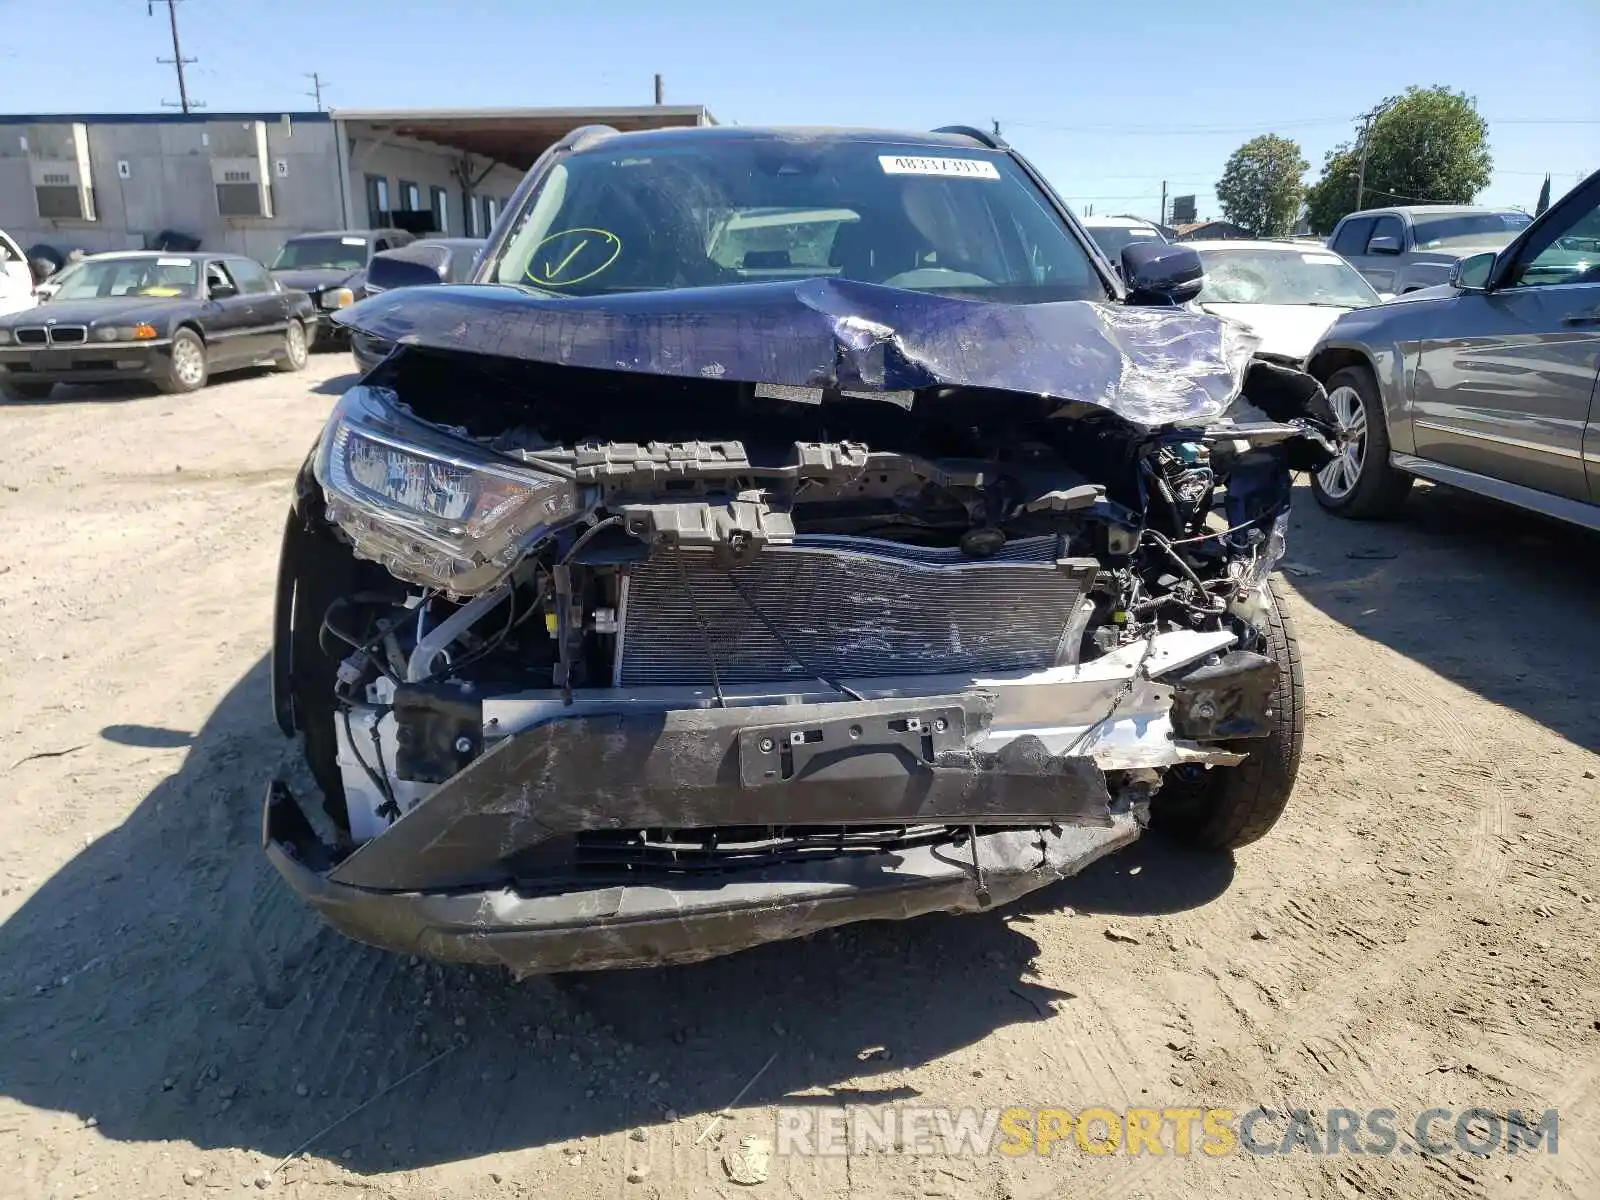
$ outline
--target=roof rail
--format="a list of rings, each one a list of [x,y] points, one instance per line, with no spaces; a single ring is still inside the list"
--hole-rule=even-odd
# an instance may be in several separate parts
[[[950,125],[937,128],[931,132],[945,134],[962,135],[970,137],[989,148],[1001,151],[1007,151],[1011,148],[1003,139],[996,134],[989,133],[975,127],[964,125]]]
[[[611,126],[600,124],[592,124],[573,129],[555,144],[558,147],[571,150],[580,150],[601,140],[618,135],[620,131]]]

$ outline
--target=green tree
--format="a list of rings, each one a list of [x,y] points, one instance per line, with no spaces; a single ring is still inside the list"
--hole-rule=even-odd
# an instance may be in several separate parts
[[[1245,143],[1231,155],[1216,186],[1216,194],[1225,216],[1257,237],[1284,236],[1291,231],[1304,194],[1302,175],[1308,166],[1297,143],[1274,134],[1264,134]]]
[[[1360,201],[1362,207],[1425,203],[1469,204],[1491,179],[1492,160],[1487,144],[1487,127],[1472,97],[1441,86],[1426,88],[1415,86],[1379,105],[1368,126],[1365,184]],[[1342,217],[1357,209],[1357,183],[1360,173],[1361,137],[1328,150],[1319,180],[1307,190],[1308,219],[1314,232],[1328,234]]]

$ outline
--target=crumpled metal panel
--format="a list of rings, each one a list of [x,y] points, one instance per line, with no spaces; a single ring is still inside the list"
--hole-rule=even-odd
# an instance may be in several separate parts
[[[563,366],[796,387],[881,393],[888,402],[907,404],[906,390],[944,385],[1005,390],[1096,405],[1139,425],[1201,422],[1219,417],[1238,393],[1257,339],[1241,326],[1197,311],[1081,301],[1015,305],[956,299],[847,280],[817,279],[589,297],[550,296],[507,286],[481,285],[400,289],[370,298],[335,315],[335,321],[381,339],[435,349],[498,355]]]

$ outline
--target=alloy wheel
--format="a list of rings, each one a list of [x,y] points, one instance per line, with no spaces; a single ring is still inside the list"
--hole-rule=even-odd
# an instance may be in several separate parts
[[[1351,494],[1359,482],[1366,449],[1367,414],[1361,394],[1352,386],[1340,386],[1329,395],[1329,401],[1339,425],[1339,446],[1335,457],[1318,472],[1318,481],[1329,499],[1340,500]]]
[[[174,372],[178,379],[187,387],[196,387],[203,381],[204,375],[203,351],[197,343],[187,339],[181,339],[174,344],[172,350]]]

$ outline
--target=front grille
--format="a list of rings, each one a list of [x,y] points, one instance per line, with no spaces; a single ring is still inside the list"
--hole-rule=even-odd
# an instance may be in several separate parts
[[[966,830],[937,825],[901,826],[815,826],[737,827],[707,829],[590,831],[575,836],[572,867],[586,874],[665,874],[696,875],[719,874],[832,858],[873,855],[965,837]]]
[[[87,339],[87,327],[83,325],[55,325],[39,327],[31,326],[15,329],[14,336],[17,344],[34,346],[50,344],[65,345],[84,344]]]
[[[956,549],[915,546],[858,537],[803,535],[791,546],[766,548],[749,563],[729,570],[717,565],[710,553],[662,552],[634,568],[628,577],[615,675],[617,686],[711,685],[710,655],[715,655],[715,682],[735,684],[953,673],[987,673],[1039,669],[1053,664],[1064,629],[1093,580],[1093,566],[1056,563],[1057,541],[1051,536],[1010,542],[994,558],[973,561]]]

